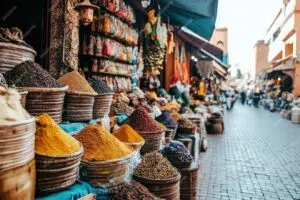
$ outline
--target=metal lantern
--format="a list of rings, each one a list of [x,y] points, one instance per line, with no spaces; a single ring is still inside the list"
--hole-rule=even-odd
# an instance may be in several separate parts
[[[80,20],[82,21],[83,25],[87,26],[88,25],[92,23],[94,14],[94,10],[98,10],[100,9],[99,7],[92,4],[91,4],[89,0],[84,0],[84,1],[76,6],[75,9],[76,10],[79,12]]]

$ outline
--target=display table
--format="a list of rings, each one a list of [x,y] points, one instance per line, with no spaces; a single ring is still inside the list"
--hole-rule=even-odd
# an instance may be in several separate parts
[[[110,197],[109,192],[109,191],[103,188],[94,188],[87,183],[82,181],[77,181],[74,185],[66,189],[59,192],[36,198],[36,200],[49,200],[68,199],[78,199],[92,193],[96,195],[97,199],[105,200],[109,200]]]

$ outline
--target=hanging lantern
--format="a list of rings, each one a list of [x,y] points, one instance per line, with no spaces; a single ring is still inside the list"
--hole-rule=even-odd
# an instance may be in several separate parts
[[[83,2],[78,4],[75,8],[79,13],[80,19],[82,22],[84,26],[86,26],[92,23],[94,14],[94,10],[98,10],[100,9],[99,7],[92,4],[91,4],[89,0],[84,0]]]
[[[152,0],[141,0],[141,4],[143,8],[147,8],[150,4],[150,1]]]

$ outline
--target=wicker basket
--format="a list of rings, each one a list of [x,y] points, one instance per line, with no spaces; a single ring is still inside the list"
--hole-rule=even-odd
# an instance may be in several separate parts
[[[68,86],[64,86],[66,87],[58,88],[39,88],[21,87],[17,89],[20,91],[28,91],[28,93],[26,97],[26,109],[31,115],[36,116],[46,113],[50,115],[56,123],[61,123],[62,121],[62,112],[65,94],[68,88]]]
[[[19,167],[29,162],[34,159],[34,149],[35,135],[36,127],[34,118],[33,118],[20,122],[15,123],[8,125],[0,126],[0,172],[14,168]]]
[[[178,125],[166,125],[167,131],[166,129],[165,136],[166,137],[171,137],[169,138],[174,139],[175,135],[176,134]]]
[[[93,111],[93,118],[95,119],[102,118],[106,115],[109,114],[111,106],[114,93],[110,93],[106,94],[98,94],[95,98],[94,106]]]
[[[177,134],[195,134],[195,132],[197,128],[196,126],[195,126],[191,128],[181,127],[183,126],[178,125],[177,132]]]
[[[181,200],[196,200],[197,198],[197,188],[198,172],[199,166],[195,166],[197,167],[193,167],[179,170],[181,174],[180,189],[180,196]]]
[[[21,104],[25,109],[26,103],[26,99],[28,92],[29,91],[23,91],[18,93],[21,95]]]
[[[145,143],[143,147],[141,149],[141,154],[143,154],[151,152],[160,150],[165,139],[165,132],[153,133],[139,132],[141,136],[145,139]]]
[[[96,94],[90,93],[76,92],[72,92],[68,91],[66,94],[64,108],[63,117],[64,121],[73,121],[77,122],[84,121],[88,121],[93,119],[93,107]]]
[[[124,183],[125,181],[127,169],[127,165],[129,161],[133,154],[129,154],[129,155],[123,158],[111,160],[103,161],[87,161],[83,160],[81,161],[80,174],[81,179],[86,181],[90,183],[93,187],[105,187],[110,188]]]
[[[62,156],[49,156],[36,153],[37,180],[37,187],[36,189],[38,194],[43,194],[45,193],[58,191],[68,187],[74,184],[78,178],[79,167],[82,155],[83,155],[83,147],[81,146],[79,150],[71,154],[66,155]]]
[[[149,191],[158,197],[168,200],[180,200],[180,180],[181,176],[179,173],[178,176],[174,178],[162,180],[154,180],[148,179],[134,175],[133,174],[133,179],[139,182],[149,189]]]
[[[0,42],[0,73],[4,73],[11,70],[12,69],[17,65],[23,62],[28,60],[34,62],[35,60],[36,52],[31,48],[15,44],[8,42]]]

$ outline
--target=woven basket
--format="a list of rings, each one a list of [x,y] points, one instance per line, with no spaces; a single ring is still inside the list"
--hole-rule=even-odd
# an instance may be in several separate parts
[[[68,88],[68,86],[66,86],[62,88],[39,88],[21,87],[17,89],[20,91],[28,91],[28,93],[26,97],[26,109],[31,115],[36,116],[46,113],[50,115],[56,123],[61,123],[62,121],[62,112],[65,94]]]
[[[166,200],[180,200],[180,180],[181,176],[179,173],[178,176],[174,178],[162,180],[156,180],[148,179],[134,175],[133,174],[133,179],[136,181],[140,182],[142,184],[152,193],[156,196]]]
[[[19,45],[14,44],[9,42],[0,42],[0,73],[4,73],[11,70],[12,69],[17,65],[23,62],[28,60],[34,62],[35,60],[36,52],[31,48]]]
[[[106,115],[109,114],[111,106],[114,93],[111,93],[107,94],[98,94],[95,98],[95,100],[93,110],[93,118],[96,119],[102,118]]]
[[[36,157],[37,179],[37,187],[36,189],[38,194],[42,194],[50,192],[55,192],[61,190],[70,186],[74,184],[78,178],[79,167],[82,155],[83,155],[83,147],[81,146],[79,150],[71,154],[60,156],[49,156],[36,153]]]
[[[195,166],[197,167],[188,168],[179,170],[181,175],[180,188],[180,196],[181,200],[196,200],[197,198],[197,188],[198,172],[199,166]]]
[[[179,125],[177,129],[177,134],[194,134],[196,129],[198,128],[195,126],[192,128],[186,128]]]
[[[0,172],[21,166],[29,162],[34,159],[34,143],[36,127],[34,118],[33,118],[20,122],[15,123],[8,125],[0,126]]]
[[[86,181],[90,183],[93,187],[105,187],[110,188],[124,183],[125,181],[128,163],[133,154],[131,154],[123,158],[111,160],[103,161],[87,161],[83,160],[81,161],[80,174],[81,179]]]
[[[93,107],[96,94],[90,93],[76,92],[72,92],[68,91],[66,94],[64,108],[63,117],[64,121],[73,121],[77,122],[84,121],[88,121],[93,119]]]
[[[18,93],[21,95],[21,104],[25,109],[26,103],[26,97],[28,93],[28,91],[23,91]]]
[[[160,150],[165,139],[165,132],[153,133],[139,132],[141,136],[145,139],[145,143],[143,147],[141,149],[141,154],[143,154],[151,152]]]

